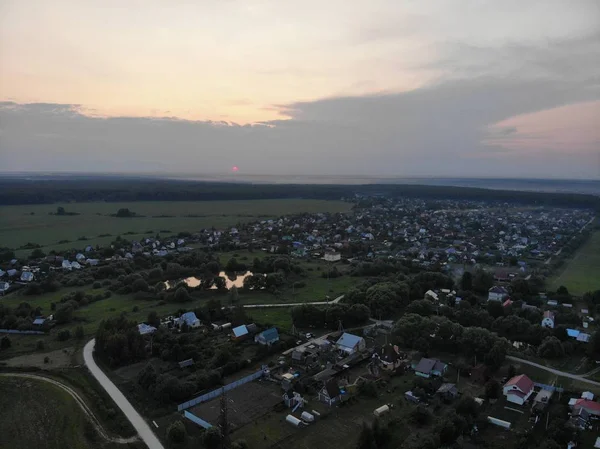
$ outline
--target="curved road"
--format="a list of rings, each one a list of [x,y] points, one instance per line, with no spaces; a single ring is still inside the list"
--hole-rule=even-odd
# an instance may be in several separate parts
[[[523,359],[512,356],[507,355],[506,358],[510,360],[529,365],[549,372],[563,377],[569,378],[592,385],[600,387],[600,382],[594,381],[586,378],[580,375],[573,374],[561,371],[533,362]]]
[[[54,379],[34,374],[16,373],[0,373],[0,376],[5,377],[13,377],[38,380],[49,383],[67,392],[71,396],[72,396],[92,423],[100,435],[107,441],[111,442],[124,444],[137,441],[139,437],[126,438],[113,438],[107,433],[91,410],[79,395],[72,389],[68,386]]]
[[[120,391],[98,366],[95,362],[93,356],[93,352],[95,344],[95,339],[92,339],[85,345],[83,353],[85,363],[92,374],[126,416],[138,433],[140,437],[150,449],[164,449],[164,447],[155,435],[149,426]]]

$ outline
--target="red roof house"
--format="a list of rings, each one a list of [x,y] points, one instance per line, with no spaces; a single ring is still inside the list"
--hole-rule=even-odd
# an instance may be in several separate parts
[[[534,384],[532,380],[523,374],[522,375],[516,376],[512,378],[504,385],[503,392],[507,399],[507,401],[520,405],[524,404],[534,391]]]
[[[574,411],[581,409],[585,410],[591,415],[600,416],[600,403],[591,400],[580,398],[575,403],[573,407]]]

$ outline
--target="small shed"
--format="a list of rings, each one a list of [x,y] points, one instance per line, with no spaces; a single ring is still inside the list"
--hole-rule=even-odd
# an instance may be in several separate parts
[[[258,334],[255,338],[255,342],[260,344],[269,346],[279,341],[279,336],[277,328],[270,328]]]
[[[246,325],[242,325],[232,329],[232,339],[237,340],[241,340],[245,338],[249,335],[248,329],[247,329]]]

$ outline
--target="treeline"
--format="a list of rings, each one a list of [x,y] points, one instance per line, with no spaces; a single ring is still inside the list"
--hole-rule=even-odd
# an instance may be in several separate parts
[[[303,305],[292,308],[291,315],[295,326],[302,327],[314,327],[328,329],[338,329],[340,321],[346,327],[360,326],[366,323],[370,317],[370,312],[368,307],[360,304],[356,304],[349,306],[345,304],[334,304],[327,306]]]
[[[295,185],[247,184],[168,180],[126,179],[106,179],[92,178],[88,179],[23,180],[19,179],[0,179],[0,205],[37,204],[45,204],[61,202],[86,202],[99,201],[114,202],[137,201],[203,201],[301,198],[337,200],[342,197],[352,197],[356,194],[395,196],[430,199],[461,199],[533,204],[549,206],[595,208],[600,210],[600,198],[592,195],[572,193],[554,193],[496,190],[479,188],[443,186],[409,185]]]

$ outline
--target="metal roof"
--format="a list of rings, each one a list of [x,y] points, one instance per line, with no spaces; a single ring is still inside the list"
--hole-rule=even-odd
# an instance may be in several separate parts
[[[343,333],[336,343],[336,344],[340,349],[349,350],[353,350],[359,343],[362,339],[362,337],[347,333]]]
[[[248,334],[248,330],[246,326],[244,325],[242,325],[232,329],[232,331],[235,337],[240,337]]]
[[[268,342],[277,340],[280,337],[276,328],[271,328],[266,330],[261,333],[262,337]]]

